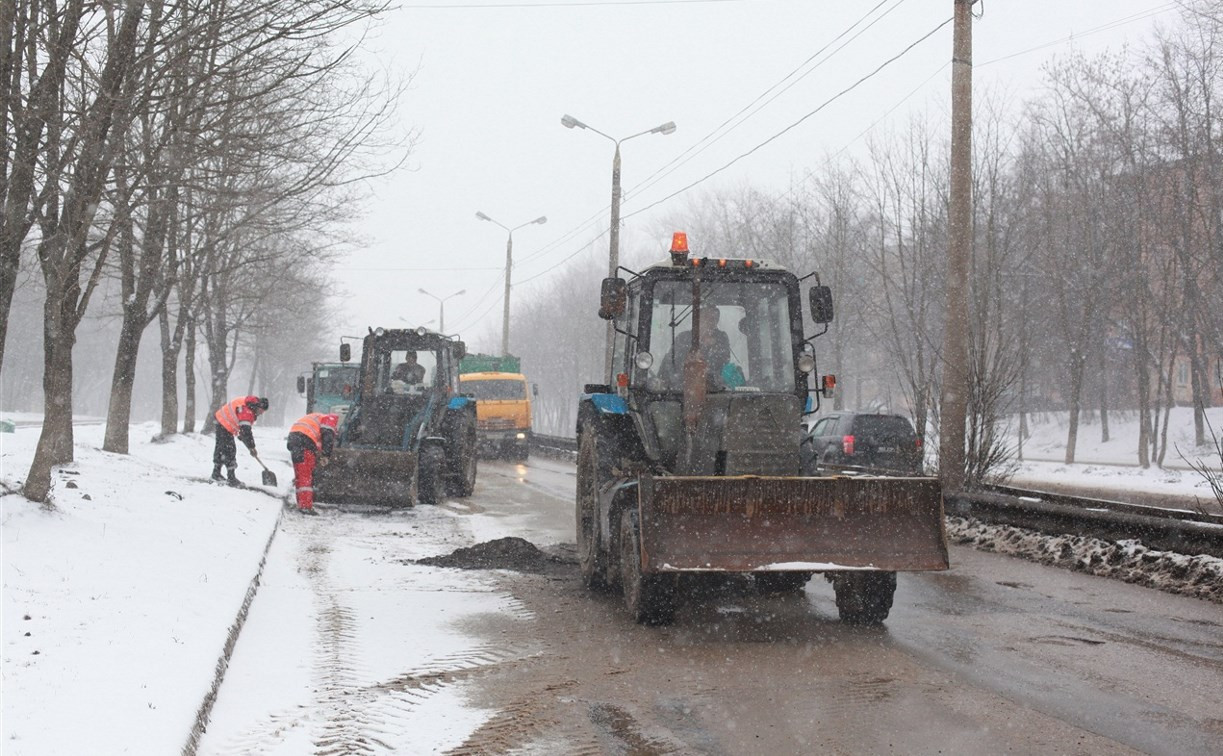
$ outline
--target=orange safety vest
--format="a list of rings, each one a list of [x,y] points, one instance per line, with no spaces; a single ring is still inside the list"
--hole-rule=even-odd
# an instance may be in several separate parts
[[[255,416],[253,411],[247,406],[248,396],[242,396],[232,400],[217,410],[214,416],[219,424],[232,434],[237,435],[241,426],[250,426],[254,422]]]
[[[312,440],[316,448],[322,450],[322,429],[321,418],[323,418],[325,413],[310,413],[296,421],[290,428],[290,433],[297,432],[306,436]]]

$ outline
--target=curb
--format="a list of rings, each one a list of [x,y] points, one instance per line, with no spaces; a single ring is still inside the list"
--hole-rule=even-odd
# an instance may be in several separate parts
[[[285,509],[281,505],[272,531],[265,545],[255,574],[248,586],[245,597],[230,628],[221,654],[216,665],[214,678],[198,709],[190,733],[181,753],[185,756],[195,756],[201,738],[206,729],[214,703],[238,639],[258,589],[271,545],[281,525]]]

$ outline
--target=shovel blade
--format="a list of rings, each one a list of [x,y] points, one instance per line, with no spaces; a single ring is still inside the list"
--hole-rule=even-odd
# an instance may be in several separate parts
[[[265,469],[262,473],[262,482],[263,486],[278,487],[277,476],[271,471]]]
[[[646,477],[640,481],[639,500],[644,572],[700,571],[824,571],[836,569],[923,570],[949,569],[940,483],[933,478],[755,477]]]

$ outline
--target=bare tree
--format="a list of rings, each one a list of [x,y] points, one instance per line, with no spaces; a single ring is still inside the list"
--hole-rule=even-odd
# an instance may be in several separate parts
[[[871,167],[863,179],[873,215],[874,243],[869,259],[875,294],[872,305],[871,330],[886,352],[912,410],[914,424],[920,429],[933,427],[937,405],[941,335],[942,250],[946,247],[948,176],[940,145],[934,140],[932,127],[923,117],[911,120],[907,130],[890,141],[875,140],[870,143]]]
[[[72,395],[72,350],[77,329],[102,270],[114,231],[108,231],[99,239],[91,239],[90,232],[121,142],[116,136],[124,132],[132,116],[131,107],[136,90],[136,56],[139,48],[145,2],[130,0],[122,8],[96,13],[89,33],[98,32],[97,51],[102,64],[98,72],[91,67],[92,56],[83,55],[73,58],[78,65],[68,90],[56,93],[62,108],[49,116],[45,151],[47,175],[37,206],[41,238],[37,252],[46,289],[44,313],[44,376],[45,414],[43,427],[23,493],[32,500],[46,501],[51,487],[51,467],[73,460]],[[86,42],[77,36],[68,43],[75,48]],[[92,265],[92,273],[82,282],[85,265]]]

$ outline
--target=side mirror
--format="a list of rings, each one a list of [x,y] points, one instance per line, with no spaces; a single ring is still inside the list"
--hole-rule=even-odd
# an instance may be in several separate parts
[[[461,361],[467,354],[466,349],[465,342],[459,340],[456,344],[455,356],[457,360]]]
[[[306,391],[306,381],[305,376],[301,376],[299,375],[296,380],[296,385],[297,391],[300,395],[304,395]]]
[[[625,312],[627,300],[627,284],[623,279],[612,277],[603,279],[601,289],[600,306],[598,314],[601,319],[610,320],[620,317]]]
[[[809,301],[812,318],[816,324],[826,324],[833,321],[833,302],[830,287],[822,285],[812,287],[809,291]]]
[[[340,345],[340,362],[347,362],[351,360],[351,345],[346,342]]]
[[[538,396],[539,392],[538,387],[538,385],[533,383],[532,386],[532,395],[534,396]]]

